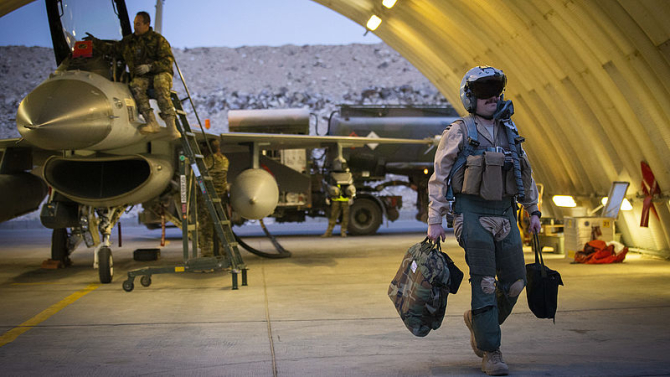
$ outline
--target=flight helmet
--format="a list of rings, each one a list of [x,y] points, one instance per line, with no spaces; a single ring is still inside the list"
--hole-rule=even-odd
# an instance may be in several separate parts
[[[484,99],[490,98],[494,96],[501,96],[506,86],[506,76],[503,71],[490,66],[478,66],[469,70],[463,77],[460,88],[460,95],[462,103],[467,111],[474,114],[476,110],[477,98]]]

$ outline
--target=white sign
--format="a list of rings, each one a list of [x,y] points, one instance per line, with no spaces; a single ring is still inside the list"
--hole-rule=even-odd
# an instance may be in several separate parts
[[[379,136],[373,131],[372,131],[366,136],[369,138],[379,138]],[[373,150],[380,144],[376,143],[368,143],[370,144],[365,144],[372,150]]]

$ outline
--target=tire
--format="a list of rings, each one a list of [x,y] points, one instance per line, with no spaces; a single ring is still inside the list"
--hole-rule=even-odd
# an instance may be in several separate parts
[[[68,234],[66,228],[61,228],[57,229],[54,229],[52,233],[51,248],[51,259],[55,261],[59,261],[63,263],[64,266],[68,266],[70,263],[68,247]]]
[[[140,281],[142,286],[144,287],[148,287],[150,286],[152,282],[151,277],[150,275],[145,275],[141,277]]]
[[[113,261],[111,249],[107,247],[102,247],[99,252],[98,269],[100,282],[104,284],[111,283],[113,276]]]
[[[373,200],[367,199],[356,199],[350,209],[350,219],[348,229],[349,233],[353,235],[368,235],[375,234],[382,222],[382,212],[380,207]]]

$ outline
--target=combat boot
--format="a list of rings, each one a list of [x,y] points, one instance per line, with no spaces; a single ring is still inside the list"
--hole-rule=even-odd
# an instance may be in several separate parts
[[[482,366],[481,370],[491,376],[499,376],[508,375],[509,370],[507,364],[503,360],[501,351],[498,349],[492,352],[484,352],[484,356],[482,362]]]
[[[323,235],[321,235],[322,238],[331,237],[332,235],[332,233],[333,227],[329,226],[326,231]]]
[[[478,349],[475,338],[473,329],[472,320],[472,310],[469,310],[464,313],[464,321],[466,325],[470,332],[471,337],[470,338],[470,343],[473,350],[476,355],[480,358],[484,356],[484,352],[482,350]]]
[[[138,127],[138,131],[142,134],[152,134],[160,132],[160,127],[157,122],[152,110],[148,110],[141,113],[145,120],[145,124]]]
[[[162,116],[162,117],[164,121],[165,121],[168,134],[172,139],[176,139],[181,138],[181,134],[178,130],[176,126],[176,117],[173,115],[166,115]]]

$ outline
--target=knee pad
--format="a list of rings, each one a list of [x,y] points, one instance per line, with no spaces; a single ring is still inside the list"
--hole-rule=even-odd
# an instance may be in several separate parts
[[[481,288],[483,293],[487,294],[491,294],[495,293],[496,285],[496,281],[494,277],[488,276],[487,277],[483,277],[481,281]]]
[[[525,283],[523,279],[519,279],[511,285],[509,289],[508,294],[510,297],[517,297],[521,293],[525,286]]]

